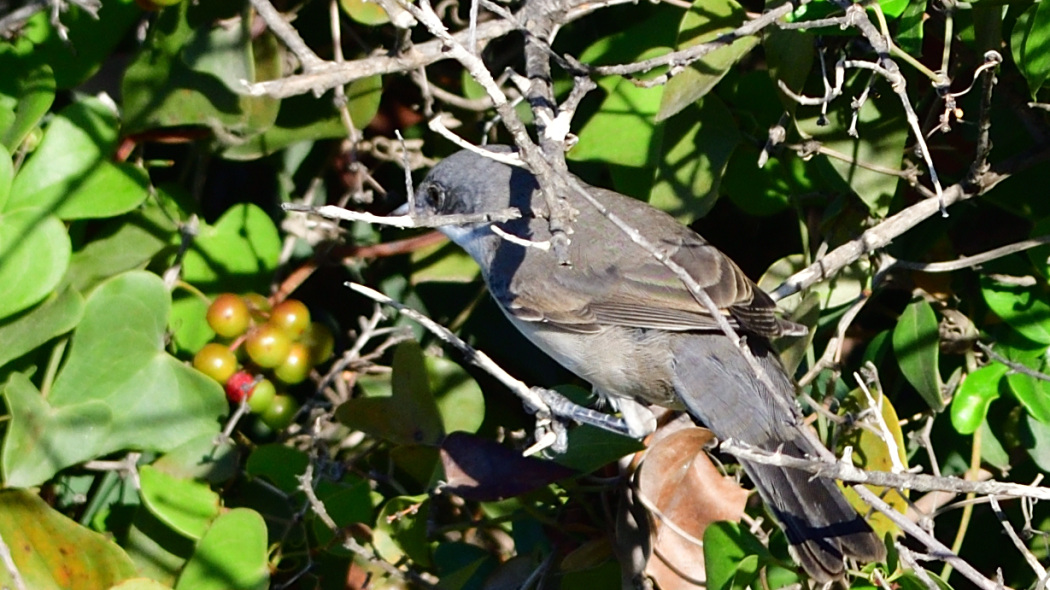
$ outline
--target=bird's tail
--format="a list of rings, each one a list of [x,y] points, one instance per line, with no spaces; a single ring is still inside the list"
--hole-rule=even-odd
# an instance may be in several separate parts
[[[854,558],[864,562],[885,560],[885,547],[873,530],[849,503],[834,481],[813,476],[809,473],[801,470],[745,461],[740,462],[753,481],[759,494],[781,524],[789,540],[795,557],[807,572],[817,581],[826,582],[841,578],[844,573],[844,557]],[[804,438],[780,443],[777,450],[786,455],[800,458],[817,456],[803,448],[810,443]]]

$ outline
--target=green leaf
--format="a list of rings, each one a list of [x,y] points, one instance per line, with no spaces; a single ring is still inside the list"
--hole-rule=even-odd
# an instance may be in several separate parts
[[[13,209],[9,201],[7,211],[0,211],[0,319],[6,318],[41,301],[58,286],[69,264],[71,245],[65,226],[59,219],[37,208],[27,208]]]
[[[55,98],[56,87],[54,73],[48,64],[35,64],[13,79],[17,86],[13,91],[13,96],[18,100],[13,110],[14,116],[7,125],[0,125],[0,143],[10,151],[15,151],[37,125],[50,108]],[[0,194],[0,209],[2,209],[4,200]],[[29,64],[23,62],[16,65],[24,67]]]
[[[775,82],[780,82],[797,94],[801,94],[813,64],[815,52],[815,35],[795,30],[774,30],[762,36],[764,53],[769,64],[768,76]],[[798,107],[798,102],[778,89],[777,94],[785,110],[790,114],[794,114]]]
[[[618,78],[616,83],[610,88],[598,112],[588,120],[578,134],[579,142],[568,154],[575,161],[600,161],[604,164],[641,168],[649,166],[660,135],[653,119],[659,108],[663,87],[659,86],[648,88],[638,87],[629,80]],[[637,59],[647,59],[667,52],[658,48],[642,54]]]
[[[822,118],[820,114],[796,121],[800,133],[805,137],[812,137],[821,142],[824,148],[834,151],[838,156],[820,156],[818,161],[822,162],[831,176],[857,194],[873,214],[881,217],[887,213],[891,197],[895,194],[900,177],[873,170],[872,167],[880,167],[894,171],[900,170],[909,132],[900,104],[893,92],[876,82],[875,87],[882,95],[868,97],[860,110],[856,127],[859,137],[851,137],[848,133],[854,113],[845,100],[837,103],[838,107],[827,114],[827,125],[820,125]],[[851,83],[847,83],[845,91],[846,95],[859,95],[862,90],[859,86],[867,80],[866,76],[859,76]]]
[[[266,525],[262,517],[253,510],[245,508],[235,508],[216,519],[198,543],[196,549],[180,575],[174,590],[266,590],[269,586],[269,575]]]
[[[142,209],[111,221],[98,232],[97,237],[73,253],[67,276],[69,281],[74,287],[83,292],[89,291],[103,281],[120,273],[145,267],[157,254],[173,243],[177,235],[177,228],[166,211],[151,199]]]
[[[712,95],[704,98],[699,105],[688,105],[682,115],[670,121],[662,136],[660,150],[664,155],[659,160],[649,199],[650,204],[677,217],[680,221],[689,222],[707,214],[717,200],[721,178],[730,157],[741,138],[731,112],[717,96]]]
[[[221,153],[223,157],[235,160],[253,160],[276,152],[297,142],[343,137],[348,133],[332,100],[308,95],[300,95],[282,100],[275,122],[272,126],[242,142],[232,143],[224,147]],[[382,90],[382,79],[378,75],[357,80],[346,87],[347,107],[354,125],[357,129],[364,129],[373,119],[378,111]]]
[[[485,401],[483,393],[477,382],[458,364],[448,359],[437,357],[425,357],[425,364],[430,389],[434,394],[441,417],[445,433],[460,432],[476,433],[485,419]]]
[[[893,331],[893,349],[904,376],[929,405],[933,409],[938,412],[944,409],[945,405],[941,391],[942,384],[939,369],[939,330],[936,316],[930,304],[922,299],[911,302],[901,315]]]
[[[245,466],[245,474],[254,477],[262,477],[266,479],[282,491],[289,494],[294,493],[300,486],[297,478],[303,474],[309,464],[309,457],[302,451],[281,444],[273,443],[258,446],[250,455]]]
[[[143,503],[156,517],[181,535],[195,540],[200,539],[215,518],[219,516],[221,501],[219,496],[203,483],[171,476],[156,469],[149,465],[143,465],[139,470],[142,497]]]
[[[374,518],[374,508],[370,481],[350,476],[339,483],[323,480],[319,482],[315,491],[318,498],[325,508],[329,516],[341,530],[346,530],[351,524],[364,523],[371,526]],[[352,552],[337,542],[331,529],[319,518],[312,518],[312,526],[314,536],[319,546],[328,548],[328,552],[338,555],[351,556]]]
[[[853,458],[855,466],[864,470],[893,471],[897,464],[908,467],[907,451],[898,415],[891,401],[884,395],[875,398],[877,404],[881,404],[881,416],[892,439],[893,446],[888,445],[881,433],[874,432],[870,429],[857,427],[847,430],[840,435],[837,450],[841,451],[848,445],[854,449]],[[899,513],[906,513],[909,507],[906,492],[868,485],[867,488],[885,501]],[[849,393],[842,403],[843,412],[856,415],[865,410],[878,411],[878,405],[873,407],[862,390],[858,388]],[[888,516],[876,512],[866,519],[880,539],[888,534],[895,537],[900,534],[900,529]],[[861,513],[866,513],[870,508],[852,487],[842,486],[843,492],[851,505]]]
[[[441,416],[428,382],[428,375],[422,351],[416,341],[406,341],[396,347],[392,364],[391,395],[380,397],[365,397],[352,399],[337,407],[336,416],[343,424],[376,437],[385,439],[399,445],[423,444],[437,446],[444,434]]]
[[[568,433],[568,447],[566,452],[553,457],[553,460],[560,464],[583,473],[588,473],[617,460],[629,454],[637,452],[645,448],[641,441],[587,425],[582,425],[575,428],[570,429]]]
[[[206,434],[186,442],[165,454],[152,463],[152,468],[171,476],[183,479],[196,479],[214,484],[226,482],[236,476],[240,468],[238,448],[230,441],[217,443],[214,436]]]
[[[102,3],[97,18],[75,5],[62,12],[60,19],[62,24],[68,31],[68,42],[61,37],[50,22],[49,11],[37,12],[27,23],[24,32],[25,36],[33,41],[32,53],[27,56],[32,62],[48,64],[53,70],[57,88],[64,90],[73,88],[81,84],[98,70],[131,28],[141,17],[142,11],[133,0],[107,0]]]
[[[1006,378],[1012,392],[1025,408],[1031,417],[1045,424],[1050,424],[1050,383],[1022,373],[1011,373]]]
[[[183,262],[183,279],[208,292],[219,285],[234,292],[263,291],[268,285],[271,274],[276,268],[280,252],[281,242],[279,233],[271,218],[257,206],[246,202],[230,207],[213,226],[202,226]]]
[[[758,42],[758,36],[746,36],[735,40],[729,45],[712,51],[669,80],[664,91],[656,121],[662,121],[681,111],[707,94],[743,56],[747,54]],[[681,21],[676,49],[680,50],[714,40],[742,25],[747,18],[744,8],[734,0],[696,0]]]
[[[34,590],[92,590],[106,588],[136,575],[134,566],[126,554],[114,543],[102,535],[88,530],[54,510],[36,494],[22,490],[0,490],[0,535],[9,549],[14,565],[24,580],[27,588]],[[0,569],[0,587],[15,588],[7,567]]]
[[[76,326],[83,314],[84,300],[77,291],[67,288],[45,300],[40,306],[14,319],[0,323],[0,342],[5,343],[0,349],[0,367],[13,360],[35,349],[52,338],[70,331]]]
[[[381,25],[390,22],[389,17],[383,7],[376,3],[366,0],[339,0],[339,4],[342,9],[350,18],[359,23],[371,26]]]
[[[924,19],[928,0],[911,0],[902,14],[895,41],[902,50],[916,57],[921,57]]]
[[[116,164],[110,161],[118,136],[118,116],[113,110],[99,99],[84,98],[63,109],[47,127],[41,144],[15,177],[7,210],[26,207],[37,207],[64,219],[97,218],[109,217],[132,210],[147,197],[149,185],[148,176],[142,168],[129,164]]]
[[[1015,34],[1011,36],[1011,44],[1015,59],[1022,73],[1028,82],[1031,95],[1033,99],[1050,74],[1050,6],[1046,3],[1040,2],[1035,4],[1024,13],[1025,18],[1018,18],[1015,28]],[[1020,27],[1023,33],[1018,40],[1016,33]],[[1015,45],[1016,41],[1020,41],[1020,48]]]
[[[1045,294],[1031,287],[1000,283],[983,275],[980,280],[982,294],[990,309],[1011,328],[1030,340],[1043,345],[1050,345],[1050,305]]]
[[[1007,366],[996,363],[981,368],[967,375],[955,394],[950,409],[952,424],[956,431],[965,435],[973,434],[984,422],[991,402],[999,397],[1000,385],[1003,377],[1007,371]]]
[[[738,523],[722,522],[713,522],[704,531],[704,557],[707,579],[707,588],[714,590],[733,590],[746,588],[756,578],[759,562],[767,562],[772,559],[768,549],[746,529],[741,527]],[[748,557],[756,558],[748,561]]]
[[[406,557],[419,566],[429,567],[431,563],[431,547],[427,539],[427,523],[430,505],[429,497],[425,495],[394,497],[383,506],[377,519],[373,535],[373,543],[377,554],[383,559],[391,563],[396,563]]]
[[[159,277],[143,272],[133,272],[118,276],[100,286],[89,296],[83,318],[74,334],[67,359],[46,399],[24,375],[12,374],[3,391],[11,416],[0,461],[7,485],[24,487],[43,483],[62,468],[122,449],[139,449],[166,452],[196,437],[219,432],[219,422],[229,409],[220,385],[164,352],[165,333],[170,303],[170,295]]]
[[[132,132],[159,127],[198,125],[222,131],[216,137],[222,145],[235,145],[273,126],[280,105],[276,99],[263,96],[249,96],[242,92],[239,81],[253,82],[279,77],[283,51],[270,33],[264,33],[253,42],[250,28],[251,20],[246,14],[227,20],[232,14],[217,15],[210,12],[222,8],[203,3],[183,2],[162,12],[150,28],[150,36],[140,52],[126,70],[123,82],[124,109],[128,128]]]
[[[14,174],[13,164],[8,150],[2,145],[0,145],[0,211],[4,210],[9,196]]]

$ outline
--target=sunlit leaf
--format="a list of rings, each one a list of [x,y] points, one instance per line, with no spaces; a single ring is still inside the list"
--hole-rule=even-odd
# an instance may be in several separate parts
[[[901,315],[893,331],[893,348],[902,372],[906,378],[933,410],[940,412],[945,406],[941,390],[941,379],[939,369],[939,330],[937,320],[931,305],[922,298],[910,303]]]

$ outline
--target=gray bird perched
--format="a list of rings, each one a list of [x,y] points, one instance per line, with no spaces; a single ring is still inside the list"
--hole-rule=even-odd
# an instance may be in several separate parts
[[[576,193],[564,195],[573,210],[567,265],[560,264],[552,252],[525,244],[522,240],[541,243],[551,238],[547,206],[533,174],[464,149],[442,161],[432,169],[415,194],[416,215],[488,213],[518,207],[523,217],[495,225],[520,240],[509,240],[495,232],[487,221],[439,228],[478,262],[490,292],[510,321],[529,340],[575,374],[590,382],[596,391],[621,411],[633,434],[644,435],[656,426],[646,403],[684,410],[723,439],[731,438],[763,449],[797,457],[817,457],[816,444],[803,425],[794,403],[795,388],[767,339],[796,331],[799,327],[776,316],[774,301],[740,271],[736,264],[696,233],[643,202],[600,188],[579,183],[612,213],[627,222],[689,273],[742,336],[776,392],[762,384],[736,345],[718,327],[706,308],[696,301],[678,277]],[[885,547],[832,481],[797,470],[743,461],[742,466],[786,533],[798,561],[813,579],[824,582],[843,577],[845,557],[877,562],[885,559]],[[507,146],[492,146],[492,151],[511,152]]]

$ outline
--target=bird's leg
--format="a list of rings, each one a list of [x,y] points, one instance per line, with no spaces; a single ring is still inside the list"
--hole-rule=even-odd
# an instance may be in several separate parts
[[[581,424],[587,424],[608,431],[626,436],[638,437],[625,411],[624,418],[620,418],[576,404],[556,391],[535,386],[533,389],[549,407],[552,416],[564,420],[569,420]],[[649,414],[654,426],[656,421]]]

